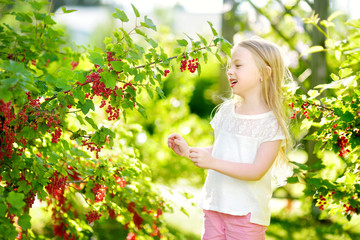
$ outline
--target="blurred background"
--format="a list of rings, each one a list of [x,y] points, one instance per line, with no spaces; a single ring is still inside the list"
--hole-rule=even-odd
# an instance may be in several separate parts
[[[283,48],[287,63],[299,88],[298,92],[306,92],[314,86],[332,81],[329,76],[337,67],[332,60],[334,56],[328,55],[323,52],[309,55],[301,55],[312,45],[324,45],[325,37],[312,26],[304,24],[302,19],[310,16],[314,10],[321,19],[325,19],[338,10],[344,12],[335,20],[336,26],[331,34],[336,40],[347,34],[344,22],[349,19],[359,18],[360,1],[353,0],[181,0],[53,0],[51,10],[55,15],[55,20],[67,33],[69,47],[80,49],[84,46],[105,49],[104,39],[112,35],[112,31],[121,24],[111,16],[115,7],[124,10],[130,18],[129,29],[136,20],[132,13],[131,3],[139,10],[142,16],[147,15],[158,26],[158,31],[153,38],[171,47],[176,38],[197,38],[196,33],[211,37],[211,30],[207,21],[212,22],[215,29],[231,43],[256,35],[274,42]],[[144,119],[138,113],[130,114],[129,119],[138,125],[135,145],[141,160],[152,169],[153,179],[164,196],[174,206],[173,213],[165,215],[171,230],[182,239],[200,239],[202,223],[202,211],[196,207],[197,196],[206,176],[206,172],[193,166],[190,162],[176,156],[167,147],[166,140],[168,135],[174,132],[182,134],[191,146],[207,146],[212,144],[213,138],[209,120],[215,106],[220,103],[222,98],[229,96],[230,90],[225,73],[225,66],[220,64],[215,58],[209,58],[208,64],[202,64],[202,75],[180,73],[179,68],[174,66],[169,76],[162,82],[166,98],[147,101],[148,96],[141,96],[148,113],[148,119]],[[287,185],[276,190],[272,202],[272,223],[267,232],[267,239],[360,239],[360,218],[355,216],[349,223],[342,215],[328,216],[321,212],[310,199],[303,196],[304,186],[300,183]],[[322,173],[329,178],[338,169],[341,163],[337,156],[326,152],[321,154],[313,153],[314,142],[302,140],[304,136],[313,129],[300,129],[299,122],[295,120],[292,124],[292,132],[298,147],[288,155],[293,161],[310,164],[320,159],[329,167]],[[96,228],[99,239],[112,239],[118,230],[115,224],[103,220]],[[35,207],[33,214],[38,214],[38,219],[34,218],[32,226],[41,230],[48,219],[37,212]],[[62,7],[76,12],[64,15]],[[88,63],[80,62],[84,67]]]

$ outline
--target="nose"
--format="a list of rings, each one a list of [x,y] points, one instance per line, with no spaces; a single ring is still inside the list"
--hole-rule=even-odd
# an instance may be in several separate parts
[[[230,68],[229,68],[227,72],[227,74],[229,77],[233,75],[233,74]]]

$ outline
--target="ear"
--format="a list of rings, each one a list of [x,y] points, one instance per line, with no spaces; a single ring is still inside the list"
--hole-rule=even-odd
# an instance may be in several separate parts
[[[270,66],[266,66],[266,75],[267,73],[266,78],[270,78],[272,73],[272,70]]]

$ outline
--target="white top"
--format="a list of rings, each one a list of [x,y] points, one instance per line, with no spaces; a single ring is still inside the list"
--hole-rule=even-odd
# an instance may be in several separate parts
[[[235,106],[234,102],[226,102],[215,115],[210,123],[215,133],[215,139],[213,147],[212,156],[224,160],[242,163],[253,163],[258,149],[262,142],[285,139],[283,132],[280,127],[276,118],[272,111],[266,113],[254,115],[243,115],[235,113]],[[250,222],[266,226],[270,225],[270,201],[272,194],[271,180],[272,178],[270,169],[259,181],[245,181],[230,177],[210,169],[200,195],[199,207],[207,210],[211,210],[233,215],[246,215],[251,212]]]

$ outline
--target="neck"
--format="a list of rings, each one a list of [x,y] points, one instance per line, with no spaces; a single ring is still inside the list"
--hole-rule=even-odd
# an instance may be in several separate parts
[[[248,114],[255,114],[264,113],[270,111],[270,109],[265,102],[261,97],[255,96],[251,97],[247,96],[248,97],[243,97],[242,100],[241,104],[238,108],[239,113]]]

